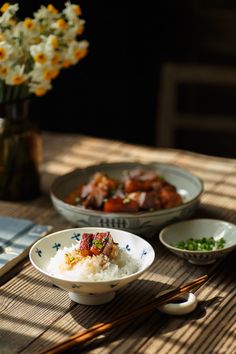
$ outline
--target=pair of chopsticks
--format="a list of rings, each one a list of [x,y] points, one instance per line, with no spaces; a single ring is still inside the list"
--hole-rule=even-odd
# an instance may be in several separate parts
[[[47,350],[40,353],[42,354],[53,354],[60,353],[66,350],[71,348],[76,345],[83,344],[96,337],[110,330],[119,325],[124,324],[142,315],[150,312],[156,308],[178,298],[182,295],[187,293],[192,290],[200,286],[206,282],[208,278],[207,274],[200,277],[182,286],[170,291],[147,303],[142,305],[138,308],[133,309],[126,314],[121,316],[114,320],[110,322],[106,323],[99,323],[93,326],[81,333],[73,335],[63,342],[56,345]]]

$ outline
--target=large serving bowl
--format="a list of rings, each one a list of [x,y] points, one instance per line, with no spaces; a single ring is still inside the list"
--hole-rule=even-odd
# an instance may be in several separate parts
[[[200,265],[205,265],[210,264],[230,253],[234,249],[236,248],[236,225],[222,220],[214,219],[193,219],[166,226],[160,233],[159,237],[164,246],[168,248],[171,252],[193,264]],[[207,251],[193,251],[181,249],[176,247],[176,244],[181,241],[186,241],[191,238],[196,239],[205,238],[213,237],[215,241],[216,241],[223,237],[225,241],[224,247],[225,248]]]
[[[75,226],[90,226],[107,227],[121,229],[146,237],[151,237],[163,226],[171,222],[187,218],[193,215],[199,204],[201,195],[203,191],[203,183],[199,178],[193,175],[188,171],[174,165],[158,163],[143,164],[137,163],[111,163],[109,164],[102,164],[88,167],[84,169],[79,169],[67,174],[56,178],[51,187],[51,199],[56,210]],[[120,179],[123,172],[132,170],[138,167],[155,171],[165,179],[176,187],[185,202],[181,205],[173,208],[155,211],[149,211],[134,213],[110,213],[83,208],[79,206],[74,206],[64,202],[65,197],[80,184],[88,182],[92,175],[96,172],[106,172],[110,177]]]
[[[92,305],[102,304],[112,300],[118,290],[127,285],[136,279],[145,271],[150,267],[154,260],[155,254],[151,245],[145,240],[133,234],[123,231],[105,228],[96,228],[91,227],[87,228],[76,228],[64,230],[50,234],[36,242],[32,247],[29,253],[30,260],[33,266],[47,278],[51,282],[61,288],[69,292],[69,295],[72,300],[81,304]],[[140,266],[138,271],[133,274],[107,281],[77,281],[71,280],[63,276],[55,276],[47,270],[50,259],[55,255],[58,249],[62,249],[65,247],[70,247],[78,241],[83,233],[92,233],[103,232],[105,231],[110,231],[114,241],[129,254],[139,262]]]

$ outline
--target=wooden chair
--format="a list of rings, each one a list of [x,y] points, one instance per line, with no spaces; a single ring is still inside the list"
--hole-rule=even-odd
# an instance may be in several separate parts
[[[236,69],[223,66],[217,66],[183,63],[165,63],[161,69],[160,89],[159,90],[156,126],[156,133],[155,137],[156,141],[156,146],[165,147],[176,147],[176,135],[177,129],[182,129],[194,131],[214,133],[236,133],[236,117],[233,119],[227,115],[214,115],[214,120],[208,118],[207,114],[199,116],[199,114],[194,113],[182,113],[178,111],[178,90],[180,84],[189,85],[197,84],[203,85],[223,87],[236,87]]]

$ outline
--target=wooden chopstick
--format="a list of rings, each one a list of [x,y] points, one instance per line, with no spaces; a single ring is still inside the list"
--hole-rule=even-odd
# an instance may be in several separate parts
[[[95,337],[110,330],[119,325],[124,324],[144,314],[148,313],[154,309],[180,297],[181,295],[185,294],[206,282],[208,278],[207,274],[200,277],[192,281],[166,293],[145,304],[141,305],[141,307],[133,309],[126,314],[121,316],[114,320],[110,322],[106,323],[99,323],[80,333],[69,337],[68,339],[63,342],[56,345],[45,351],[41,352],[41,354],[53,354],[60,353],[66,350],[71,348],[76,345],[85,343]]]

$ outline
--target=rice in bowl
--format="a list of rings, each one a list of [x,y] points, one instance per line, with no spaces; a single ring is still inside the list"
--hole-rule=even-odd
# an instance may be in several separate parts
[[[69,247],[65,247],[58,250],[55,256],[51,257],[48,265],[47,270],[52,276],[74,281],[85,281],[89,282],[100,281],[107,281],[124,277],[135,273],[140,270],[141,266],[138,260],[133,257],[124,249],[114,242],[109,231],[106,233],[102,233],[92,234],[84,233],[81,240]]]

